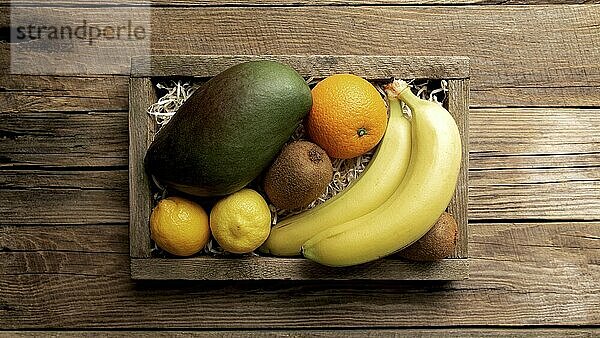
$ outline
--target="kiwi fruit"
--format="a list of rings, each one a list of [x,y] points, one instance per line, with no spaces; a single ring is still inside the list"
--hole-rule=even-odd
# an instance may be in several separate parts
[[[277,208],[289,210],[301,208],[306,206],[323,194],[333,175],[332,163],[325,151],[317,145],[308,141],[295,141],[285,146],[265,175],[264,184],[264,190],[272,204]]]
[[[457,239],[458,227],[456,220],[451,214],[444,212],[429,231],[417,241],[397,254],[401,257],[413,261],[433,261],[442,259],[447,257],[453,253],[456,246]]]

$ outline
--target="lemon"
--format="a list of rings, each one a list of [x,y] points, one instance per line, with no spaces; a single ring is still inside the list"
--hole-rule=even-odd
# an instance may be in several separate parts
[[[269,235],[271,227],[271,213],[266,202],[260,194],[253,190],[249,189],[243,189],[217,202],[211,211],[210,216],[210,227],[214,238],[224,250],[234,253],[250,253],[264,243]]]
[[[157,206],[153,209],[150,219],[150,223],[151,237],[160,248],[174,255],[181,256],[190,256],[200,251],[207,243],[210,237],[209,219],[207,213],[199,204],[180,197],[170,197],[160,201]]]

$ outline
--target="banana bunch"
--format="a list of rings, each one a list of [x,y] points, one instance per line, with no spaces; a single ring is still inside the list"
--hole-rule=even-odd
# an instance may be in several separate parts
[[[391,254],[408,246],[420,238],[432,227],[448,205],[454,193],[460,168],[461,156],[461,142],[457,125],[447,110],[435,103],[420,99],[412,93],[406,82],[397,80],[385,87],[390,105],[390,119],[384,138],[376,155],[359,179],[335,198],[310,211],[283,222],[273,229],[264,250],[276,255],[298,255],[299,247],[306,258],[328,266],[348,266],[368,262]],[[408,105],[412,114],[410,122],[393,119],[397,98]],[[386,143],[390,144],[396,142],[393,149],[383,148]],[[394,136],[390,135],[394,130],[404,132]],[[388,161],[394,162],[395,167],[390,169]]]
[[[411,126],[409,120],[404,116],[400,103],[396,97],[390,97],[388,101],[389,111],[389,119],[384,136],[379,146],[365,170],[356,181],[336,195],[322,204],[300,214],[284,219],[273,227],[267,241],[261,246],[260,250],[265,253],[270,253],[277,256],[296,256],[301,254],[301,248],[304,243],[319,232],[337,225],[360,217],[376,209],[381,205],[397,190],[408,168],[411,149]]]
[[[412,116],[411,121],[412,147],[409,166],[404,178],[393,194],[379,207],[368,214],[323,230],[303,244],[303,253],[305,257],[325,265],[334,266],[348,266],[368,262],[395,252],[404,248],[422,237],[435,223],[447,206],[453,196],[459,173],[461,158],[461,143],[458,128],[454,120],[447,110],[435,103],[419,99],[410,90],[404,81],[395,81],[387,87],[388,95],[397,96],[411,108]]]

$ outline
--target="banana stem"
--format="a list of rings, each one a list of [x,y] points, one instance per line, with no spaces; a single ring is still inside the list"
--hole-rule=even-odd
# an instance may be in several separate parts
[[[395,91],[387,87],[385,88],[387,103],[388,101],[389,112],[389,116],[396,115],[394,114],[401,115],[402,115],[410,121],[411,117],[403,108],[399,100]],[[392,84],[388,85],[389,86]]]
[[[402,113],[402,108],[399,99],[389,92],[386,91],[389,109],[390,113],[389,115],[391,116],[393,111],[394,112],[399,112],[400,116]]]
[[[394,97],[401,100],[411,108],[413,111],[417,105],[418,106],[421,100],[421,99],[411,92],[409,85],[405,81],[401,80],[394,80],[393,82],[385,86],[385,90],[389,97]]]

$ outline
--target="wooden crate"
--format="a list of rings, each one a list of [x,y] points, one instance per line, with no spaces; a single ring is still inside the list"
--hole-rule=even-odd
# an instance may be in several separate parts
[[[454,280],[468,278],[468,225],[467,221],[468,199],[468,114],[469,88],[469,59],[465,57],[429,57],[290,55],[262,56],[187,55],[183,56],[159,56],[132,58],[129,97],[129,135],[130,235],[131,278],[137,279],[174,280],[253,280],[266,279],[313,280],[317,279],[338,280]],[[260,59],[276,60],[290,65],[305,77],[322,78],[335,73],[352,73],[371,80],[388,80],[394,77],[405,79],[448,79],[448,109],[455,118],[462,136],[463,148],[462,166],[456,191],[448,209],[456,217],[459,227],[457,248],[451,258],[431,263],[414,263],[405,261],[393,256],[370,263],[346,268],[334,268],[322,266],[302,258],[255,257],[233,258],[203,256],[188,258],[164,258],[152,257],[149,227],[149,217],[153,206],[149,181],[143,165],[143,158],[155,132],[155,122],[145,111],[157,98],[152,80],[165,77],[211,77],[231,66],[242,62]]]

